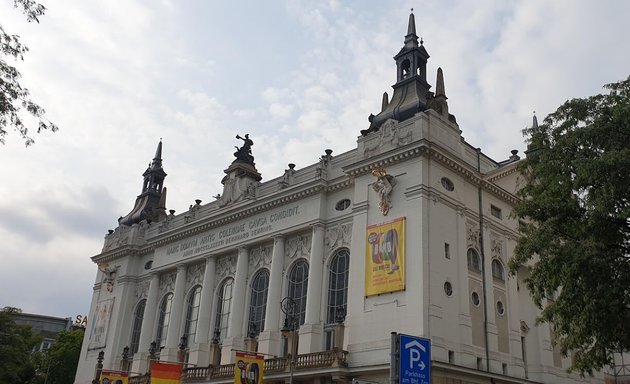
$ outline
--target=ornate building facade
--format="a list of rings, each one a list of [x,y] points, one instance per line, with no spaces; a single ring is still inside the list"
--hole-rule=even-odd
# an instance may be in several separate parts
[[[75,383],[90,383],[100,351],[105,369],[118,369],[123,359],[129,362],[132,375],[147,372],[149,356],[165,361],[185,360],[184,382],[231,383],[235,351],[255,351],[266,356],[265,382],[323,383],[361,381],[386,384],[390,379],[391,332],[430,338],[433,383],[563,383],[599,381],[566,374],[569,363],[553,345],[554,331],[546,324],[534,325],[538,310],[531,300],[525,282],[527,270],[509,277],[505,268],[516,244],[518,223],[510,215],[519,181],[516,165],[520,159],[515,150],[502,161],[493,160],[465,141],[454,116],[449,112],[442,71],[437,71],[435,92],[431,92],[426,67],[429,54],[416,34],[414,17],[411,13],[403,47],[395,57],[397,79],[391,99],[384,93],[381,112],[369,117],[370,125],[358,136],[356,148],[336,156],[326,149],[311,165],[297,170],[292,163],[281,177],[262,182],[251,151],[252,140],[246,135],[223,179],[223,193],[208,205],[198,201],[182,214],[167,213],[161,141],[152,164],[143,175],[143,187],[132,211],[106,237],[102,252],[92,258],[98,266],[88,326]]]

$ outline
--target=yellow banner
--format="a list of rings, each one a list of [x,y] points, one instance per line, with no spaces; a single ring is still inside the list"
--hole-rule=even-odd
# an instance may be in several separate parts
[[[101,379],[100,384],[128,384],[128,373],[120,371],[113,371],[103,370],[101,374]]]
[[[366,243],[365,296],[369,296],[398,291],[405,289],[405,227],[406,217],[401,217],[389,222],[374,225],[367,227]]]
[[[236,352],[236,362],[234,372],[235,375],[234,384],[263,384],[264,356],[253,353]]]

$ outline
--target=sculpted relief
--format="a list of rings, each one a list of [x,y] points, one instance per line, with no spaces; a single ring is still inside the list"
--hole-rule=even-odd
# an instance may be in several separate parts
[[[291,237],[286,240],[285,249],[285,256],[290,259],[293,259],[297,257],[304,257],[308,259],[310,254],[311,242],[311,238],[310,234],[308,235],[299,235]]]
[[[352,222],[344,224],[338,224],[326,229],[325,238],[325,245],[331,250],[344,246],[350,247],[351,243],[352,233]]]

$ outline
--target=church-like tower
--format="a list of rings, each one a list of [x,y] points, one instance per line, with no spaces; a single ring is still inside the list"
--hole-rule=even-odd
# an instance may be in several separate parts
[[[431,86],[426,81],[426,66],[429,55],[423,45],[423,41],[418,39],[416,32],[415,18],[412,12],[409,17],[408,28],[403,47],[394,58],[397,68],[397,81],[393,86],[394,91],[391,101],[388,101],[387,94],[383,96],[382,111],[375,116],[370,114],[370,127],[366,130],[361,131],[363,136],[378,130],[383,123],[389,118],[399,121],[403,121],[428,108],[429,101],[432,96],[429,90]]]
[[[134,207],[130,213],[123,217],[119,218],[119,224],[128,226],[145,220],[150,221],[159,221],[166,216],[165,212],[166,188],[163,188],[164,179],[167,175],[163,169],[162,164],[162,141],[160,141],[157,147],[155,155],[147,170],[143,174],[143,181],[142,192],[136,199]]]

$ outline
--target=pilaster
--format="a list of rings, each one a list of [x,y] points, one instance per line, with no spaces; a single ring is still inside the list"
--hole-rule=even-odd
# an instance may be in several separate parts
[[[310,258],[306,308],[305,319],[305,323],[300,329],[300,336],[298,350],[299,353],[309,353],[321,349],[322,339],[321,306],[323,268],[324,227],[320,224],[313,225]]]
[[[216,258],[211,255],[206,257],[206,262],[200,301],[199,314],[196,336],[196,342],[191,348],[189,356],[189,361],[194,362],[199,366],[203,366],[209,364],[209,332],[211,320],[211,314],[213,299],[213,288],[215,283],[216,263]]]
[[[239,247],[238,254],[234,285],[235,283],[227,337],[223,342],[221,358],[221,364],[232,363],[233,349],[243,349],[243,328],[245,312],[245,297],[247,293],[247,279],[249,254],[247,247]]]
[[[165,349],[161,355],[161,360],[172,361],[177,361],[177,351],[181,333],[181,328],[185,298],[186,280],[186,264],[179,264],[177,267],[177,272],[173,296],[173,300],[171,309],[169,326],[167,331],[166,344]]]
[[[282,290],[284,259],[284,236],[275,236],[274,243],[271,266],[267,302],[267,307],[265,317],[265,329],[260,334],[258,338],[258,351],[270,355],[279,355],[280,351],[280,335],[279,331],[280,321],[280,304],[282,297]]]

